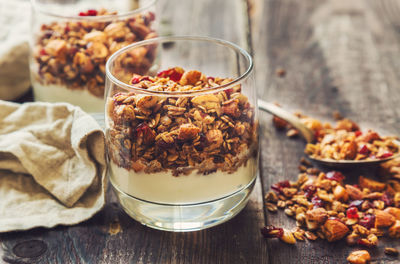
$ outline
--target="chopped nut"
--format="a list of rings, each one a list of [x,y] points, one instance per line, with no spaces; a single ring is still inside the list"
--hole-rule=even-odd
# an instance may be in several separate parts
[[[278,198],[276,194],[274,194],[276,193],[271,191],[269,192],[265,195],[265,199],[267,202],[276,203],[278,202]]]
[[[334,191],[333,191],[335,199],[338,200],[346,202],[348,200],[348,196],[349,196],[345,188],[344,189],[341,185],[337,185],[334,189]]]
[[[287,137],[292,138],[297,137],[299,134],[298,130],[294,129],[289,129],[286,134]]]
[[[275,204],[267,202],[266,205],[267,210],[271,212],[276,212],[277,210],[277,206]]]
[[[296,242],[296,240],[292,233],[292,232],[289,231],[284,229],[284,231],[283,235],[280,239],[286,243],[289,244],[295,244]]]
[[[351,200],[362,200],[364,195],[359,189],[351,185],[345,185],[346,190]]]
[[[400,220],[396,220],[394,224],[389,228],[389,236],[393,238],[400,238]]]
[[[187,140],[195,138],[201,130],[199,128],[192,124],[188,123],[189,124],[182,124],[179,129],[178,138],[180,140]]]
[[[314,230],[316,229],[325,222],[328,216],[326,210],[323,208],[317,208],[306,212],[306,220],[307,228],[310,230]]]
[[[322,227],[322,231],[323,231],[325,235],[327,240],[330,242],[336,241],[341,239],[349,232],[349,228],[344,224],[338,220],[328,219]]]
[[[289,216],[293,216],[294,214],[294,213],[291,209],[287,208],[284,210],[284,213]]]
[[[398,208],[392,207],[388,207],[383,211],[388,213],[395,217],[396,220],[400,220],[400,209]]]
[[[273,117],[272,121],[274,126],[278,129],[285,129],[288,125],[288,123],[284,120],[276,116],[273,116]]]
[[[201,79],[202,73],[198,71],[194,70],[190,70],[192,71],[186,71],[182,76],[179,82],[180,82],[181,85],[194,85]]]
[[[384,190],[386,186],[386,184],[375,181],[371,179],[366,178],[362,176],[360,176],[359,179],[359,183],[360,187],[365,188],[367,188],[371,190],[371,191],[375,191],[379,192]]]
[[[318,237],[313,233],[309,231],[306,231],[305,234],[306,238],[309,240],[313,241],[317,239]]]
[[[277,202],[277,207],[281,209],[285,208],[286,204],[284,201],[280,200]]]
[[[357,250],[359,251],[354,251],[348,256],[347,261],[348,261],[352,264],[363,264],[368,263],[371,259],[370,254],[365,250]]]
[[[391,256],[398,256],[399,253],[397,249],[393,248],[386,247],[384,250],[384,253]]]

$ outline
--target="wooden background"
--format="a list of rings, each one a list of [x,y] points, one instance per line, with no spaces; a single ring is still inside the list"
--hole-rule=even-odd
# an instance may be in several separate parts
[[[159,0],[163,34],[192,34],[212,36],[232,41],[249,50],[254,55],[257,87],[261,99],[276,101],[289,110],[300,110],[304,113],[330,121],[332,111],[336,110],[367,127],[390,133],[398,133],[400,126],[400,4],[397,0],[207,0],[195,1]],[[293,227],[295,223],[281,212],[274,214],[267,213],[263,204],[263,196],[273,182],[285,179],[296,179],[298,172],[297,167],[305,144],[300,140],[291,140],[271,127],[271,116],[261,112],[261,154],[260,177],[249,203],[242,213],[227,223],[207,230],[189,233],[171,233],[149,229],[130,219],[121,209],[111,191],[107,193],[108,202],[105,208],[92,219],[76,226],[0,234],[0,262],[13,263],[172,263],[346,263],[345,258],[354,248],[347,247],[344,242],[299,242],[293,246],[274,240],[265,241],[258,231],[265,224]],[[379,248],[370,251],[374,263],[399,263],[399,259],[385,256],[382,249],[387,246],[400,248],[400,241],[380,241]],[[286,77],[280,77],[275,73],[278,68],[286,69]],[[369,172],[356,170],[348,173],[355,175]],[[29,94],[18,101],[29,100]]]

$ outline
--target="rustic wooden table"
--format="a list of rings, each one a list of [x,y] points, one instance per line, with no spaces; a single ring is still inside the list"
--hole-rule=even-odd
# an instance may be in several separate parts
[[[260,98],[270,101],[277,101],[290,110],[300,109],[304,113],[329,120],[334,109],[365,126],[393,133],[400,130],[400,92],[398,88],[400,81],[400,2],[396,0],[212,0],[193,1],[160,0],[163,34],[192,34],[212,36],[232,41],[247,49],[253,54],[256,67],[256,82]],[[285,179],[296,179],[298,162],[302,155],[304,144],[301,140],[291,140],[271,127],[271,116],[261,112],[261,150],[260,177],[247,207],[236,217],[227,223],[202,231],[187,233],[174,233],[158,231],[145,227],[129,218],[120,208],[111,189],[107,194],[107,206],[90,220],[75,226],[50,229],[39,228],[31,231],[0,234],[0,262],[20,264],[27,263],[344,263],[347,256],[354,248],[347,247],[344,242],[299,242],[295,245],[288,245],[276,240],[265,241],[258,230],[267,223],[291,228],[295,223],[281,212],[274,214],[268,213],[263,205],[263,196],[273,182]],[[377,249],[371,250],[373,263],[399,263],[399,259],[394,259],[383,254],[383,248],[387,245],[400,249],[400,241],[381,241]],[[276,73],[277,68],[284,68],[287,74],[280,78]],[[32,96],[28,94],[18,101],[27,101]],[[363,171],[353,171],[349,174],[374,173]]]

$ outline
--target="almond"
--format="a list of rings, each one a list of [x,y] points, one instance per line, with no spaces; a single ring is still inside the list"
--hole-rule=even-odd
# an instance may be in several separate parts
[[[362,200],[364,196],[364,195],[361,191],[361,190],[351,185],[345,185],[346,190],[351,200]]]
[[[367,188],[374,192],[375,191],[379,192],[384,190],[386,186],[386,184],[361,176],[359,178],[359,183],[360,187],[365,188]]]
[[[393,238],[400,238],[400,220],[396,220],[395,224],[389,228],[389,236]]]
[[[377,228],[388,227],[392,225],[395,221],[395,217],[389,213],[384,211],[378,210],[376,210],[375,213],[375,227]]]
[[[398,208],[392,207],[388,207],[383,211],[388,213],[390,214],[396,218],[396,220],[400,220],[400,209]]]
[[[346,234],[349,232],[349,228],[344,224],[338,220],[334,219],[328,219],[322,227],[322,231],[324,232],[326,239],[330,242],[336,241],[341,239],[346,236]]]
[[[178,138],[180,140],[186,140],[195,138],[198,134],[200,132],[200,128],[190,123],[185,123],[187,124],[182,124],[179,129]]]

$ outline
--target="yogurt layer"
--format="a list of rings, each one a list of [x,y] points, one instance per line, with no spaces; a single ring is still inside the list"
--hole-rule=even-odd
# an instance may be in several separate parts
[[[85,89],[73,90],[69,89],[65,86],[52,84],[46,85],[41,84],[40,82],[34,81],[33,84],[34,97],[36,101],[55,102],[67,102],[80,107],[87,112],[104,112],[104,99],[95,96],[90,93]]]
[[[124,192],[137,198],[153,202],[173,204],[187,204],[204,202],[213,200],[227,196],[241,189],[251,182],[256,175],[257,166],[254,158],[250,158],[247,162],[246,166],[242,165],[235,172],[230,174],[219,170],[208,175],[198,174],[196,170],[188,175],[173,176],[171,172],[147,173],[141,172],[137,173],[132,170],[130,171],[120,167],[110,160],[110,175],[112,183],[118,188]]]

